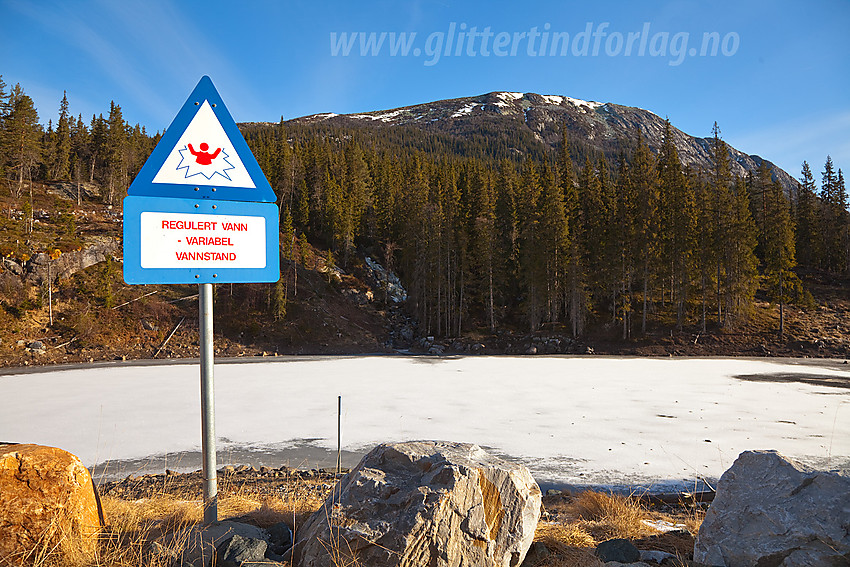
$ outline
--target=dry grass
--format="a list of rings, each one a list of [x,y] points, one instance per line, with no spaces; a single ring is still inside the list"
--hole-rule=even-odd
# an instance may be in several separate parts
[[[30,556],[5,563],[0,559],[0,567],[24,564],[40,567],[168,567],[186,542],[171,543],[167,548],[150,544],[157,540],[168,541],[167,535],[189,532],[185,528],[201,523],[203,514],[202,501],[187,500],[164,493],[133,501],[110,497],[102,497],[106,528],[94,555],[85,552],[78,539],[62,538],[58,544],[42,545]],[[603,564],[592,554],[592,548],[602,541],[613,538],[637,539],[658,533],[655,529],[645,524],[644,520],[657,519],[659,515],[648,511],[637,497],[586,491],[569,500],[563,500],[548,510],[557,516],[557,521],[540,521],[535,534],[535,541],[543,543],[551,554],[537,563],[536,567],[597,567]],[[321,507],[327,494],[316,491],[309,480],[301,480],[280,494],[262,494],[252,491],[249,485],[235,485],[224,482],[218,503],[219,518],[236,520],[264,527],[285,521],[294,530],[305,522],[310,515]],[[684,524],[695,534],[703,514],[697,511],[686,512],[675,521]],[[357,561],[341,554],[335,563],[339,566],[357,565]]]
[[[580,526],[575,523],[540,522],[537,527],[535,534],[535,541],[543,542],[550,551],[557,550],[563,550],[571,548],[584,548],[596,546],[596,542],[592,536]]]
[[[626,496],[590,491],[586,491],[579,494],[577,498],[572,502],[568,509],[577,519],[577,525],[584,529],[598,541],[614,538],[634,539],[656,534],[657,530],[647,525],[645,521],[653,518],[638,499],[633,496]]]
[[[691,534],[695,534],[704,515],[700,509],[682,503],[681,512],[674,517],[649,511],[639,498],[632,495],[628,496],[586,490],[572,498],[551,502],[547,509],[556,521],[540,521],[535,534],[535,541],[543,543],[551,554],[534,564],[534,567],[599,567],[604,564],[593,555],[593,548],[601,542],[613,538],[620,538],[650,542],[647,547],[652,549],[668,547],[667,551],[681,557],[687,556],[693,544],[688,535],[673,537],[664,536],[659,540],[649,537],[659,534],[657,530],[644,522],[651,520],[665,520],[674,524],[684,524]]]
[[[25,557],[11,557],[0,559],[0,567],[17,567],[21,565],[40,567],[169,567],[185,545],[185,541],[172,542],[166,547],[151,544],[157,540],[168,541],[167,535],[188,533],[187,528],[201,523],[203,519],[203,502],[196,500],[186,500],[163,492],[144,499],[130,500],[104,496],[101,500],[106,525],[94,553],[86,551],[84,543],[76,537],[56,537],[55,532],[45,536],[34,552]],[[309,486],[311,481],[301,481],[282,495],[255,494],[244,486],[231,486],[224,482],[218,501],[218,517],[249,523],[265,528],[284,521],[294,529],[322,505],[324,498]]]

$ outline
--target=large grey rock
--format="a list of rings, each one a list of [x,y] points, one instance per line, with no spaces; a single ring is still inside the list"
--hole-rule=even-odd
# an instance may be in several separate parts
[[[48,280],[48,260],[50,263],[50,277],[56,279],[65,279],[79,271],[106,260],[107,257],[120,252],[121,244],[117,239],[110,237],[96,237],[90,245],[80,250],[64,252],[58,259],[50,261],[47,254],[43,253],[36,254],[26,265],[24,278],[32,284],[40,284]],[[120,265],[115,269],[120,270]]]
[[[218,546],[216,554],[216,567],[241,567],[244,562],[257,562],[264,561],[268,544],[265,539],[253,538],[245,538],[235,533],[230,539],[223,542]]]
[[[541,491],[526,468],[489,455],[478,446],[469,444],[421,441],[380,445],[367,454],[357,467],[341,479],[322,508],[315,513],[297,534],[294,556],[300,567],[323,567],[355,560],[371,567],[397,566],[428,567],[516,566],[521,564],[532,541],[540,513]]]
[[[165,549],[171,549],[177,547],[184,547],[176,563],[182,567],[209,567],[212,563],[212,558],[216,556],[218,548],[236,535],[246,539],[259,539],[268,542],[268,534],[263,530],[253,525],[230,521],[213,522],[208,526],[193,526],[164,536],[155,542]]]
[[[815,471],[789,461],[774,451],[743,452],[728,471],[723,474],[718,484],[716,497],[707,512],[695,543],[694,560],[703,564],[731,567],[744,567],[767,565],[774,567],[848,565],[850,557],[850,478],[839,474]]]
[[[292,547],[293,541],[293,535],[291,530],[288,525],[282,522],[273,525],[266,530],[269,535],[269,550],[277,556],[282,556]]]
[[[641,559],[640,551],[628,539],[617,538],[601,542],[597,547],[595,551],[595,555],[604,562],[609,562],[614,561],[622,563],[635,563]]]

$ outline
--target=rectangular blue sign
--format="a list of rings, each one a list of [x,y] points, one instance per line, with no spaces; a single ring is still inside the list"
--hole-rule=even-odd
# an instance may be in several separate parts
[[[279,259],[279,211],[277,205],[272,203],[169,198],[138,196],[129,196],[124,199],[124,279],[129,284],[245,283],[275,282],[280,278]]]

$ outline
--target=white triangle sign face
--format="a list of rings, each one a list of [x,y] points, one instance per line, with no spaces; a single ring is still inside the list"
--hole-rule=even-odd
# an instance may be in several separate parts
[[[225,187],[256,188],[256,186],[211,107],[209,101],[205,100],[154,177],[151,183],[190,185],[215,185]]]
[[[209,77],[203,76],[144,164],[128,189],[128,196],[144,196],[183,199],[208,199],[231,201],[275,203],[278,198]]]

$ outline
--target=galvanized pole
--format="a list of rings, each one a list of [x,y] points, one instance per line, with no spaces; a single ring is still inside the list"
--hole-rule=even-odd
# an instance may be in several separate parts
[[[210,283],[199,284],[200,348],[201,405],[201,418],[203,465],[204,526],[217,521],[217,489],[216,466],[214,386],[213,315],[213,289]]]
[[[341,472],[341,394],[338,397],[338,441],[337,462],[336,473],[338,477]]]

